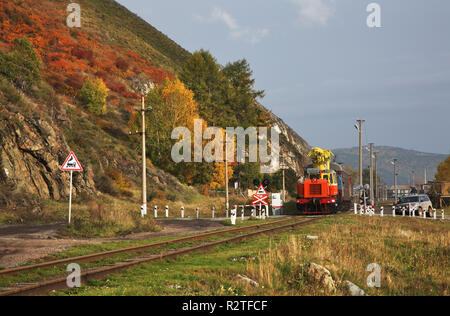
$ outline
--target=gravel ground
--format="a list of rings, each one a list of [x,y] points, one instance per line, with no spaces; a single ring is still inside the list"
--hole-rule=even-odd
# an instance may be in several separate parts
[[[134,234],[120,238],[94,239],[58,239],[58,231],[63,228],[66,224],[37,225],[33,226],[25,225],[16,225],[0,227],[0,266],[5,268],[14,267],[32,260],[39,259],[77,245],[127,240],[138,240],[149,239],[157,237],[180,235],[203,232],[219,229],[225,227],[220,222],[207,220],[157,220],[164,228],[162,231],[153,233],[142,233]]]

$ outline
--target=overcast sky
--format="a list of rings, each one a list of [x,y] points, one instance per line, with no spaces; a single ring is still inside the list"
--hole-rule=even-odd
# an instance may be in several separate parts
[[[168,0],[162,1],[118,0],[124,5],[191,52],[202,48],[210,51],[222,65],[246,57],[254,71],[257,88],[267,91],[262,103],[283,119],[313,146],[329,148],[357,146],[357,133],[354,127],[355,119],[366,118],[364,141],[422,151],[449,154],[450,150],[450,0],[376,0],[381,7],[381,28],[369,28],[366,21],[368,16],[367,5],[375,1],[357,0],[193,0]]]

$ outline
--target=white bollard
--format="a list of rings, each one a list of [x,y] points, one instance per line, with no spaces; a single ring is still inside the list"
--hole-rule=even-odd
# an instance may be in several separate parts
[[[396,217],[395,206],[393,206],[392,209],[392,216],[395,217]]]
[[[185,216],[185,209],[183,205],[181,208],[181,218],[184,218]]]
[[[157,218],[158,216],[158,206],[155,206],[154,209],[154,217]]]
[[[168,218],[169,216],[169,206],[166,205],[165,208],[165,217]]]
[[[241,209],[241,218],[243,222],[245,219],[245,206],[242,206]]]
[[[256,210],[254,206],[251,211],[251,216],[254,217],[256,216]]]
[[[412,213],[412,217],[416,217],[416,208],[413,208]]]
[[[358,213],[357,203],[354,203],[354,214],[357,215]]]
[[[196,219],[199,219],[199,209],[197,206],[196,211]]]
[[[363,215],[364,213],[363,205],[361,203],[360,208],[360,215]]]
[[[442,211],[442,219],[445,220],[445,212],[443,208]]]
[[[215,207],[212,207],[212,217],[214,220],[215,216]]]
[[[236,218],[237,212],[237,208],[232,210],[231,211],[231,223],[232,225],[236,225]]]
[[[380,216],[383,217],[384,217],[384,208],[382,205],[380,212]]]
[[[402,216],[405,217],[406,215],[406,209],[404,208],[402,208]]]
[[[437,210],[435,209],[433,209],[433,219],[436,220],[437,220]]]
[[[269,210],[269,206],[267,205],[265,206],[266,212],[266,217],[269,218],[270,217]]]
[[[227,215],[229,215],[229,211],[227,207],[226,210],[226,218],[230,217]]]
[[[423,213],[423,218],[426,219],[427,217],[427,212],[425,209]]]

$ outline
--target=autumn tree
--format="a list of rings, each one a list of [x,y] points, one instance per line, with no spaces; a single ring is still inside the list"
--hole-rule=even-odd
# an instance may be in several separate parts
[[[102,115],[106,114],[106,99],[108,95],[108,89],[102,79],[98,78],[94,80],[88,78],[85,82],[81,90],[79,91],[78,96],[81,105],[93,112],[96,115]]]
[[[450,155],[446,160],[439,165],[437,171],[435,178],[436,178],[436,181],[450,181]]]

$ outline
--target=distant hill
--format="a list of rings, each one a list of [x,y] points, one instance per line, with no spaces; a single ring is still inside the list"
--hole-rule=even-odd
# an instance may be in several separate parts
[[[393,175],[393,166],[391,162],[394,158],[398,159],[399,176],[398,177],[398,184],[410,184],[413,173],[415,171],[415,184],[423,183],[425,175],[425,167],[427,170],[427,176],[428,180],[433,180],[437,169],[438,165],[447,158],[447,155],[440,154],[426,153],[394,147],[382,146],[374,148],[378,153],[378,162],[379,174],[382,180],[389,185],[393,185],[394,180]],[[334,149],[337,161],[350,166],[356,170],[359,168],[359,149],[355,146],[354,148]],[[364,148],[363,153],[363,167],[366,168],[370,165],[370,156],[368,151]]]

